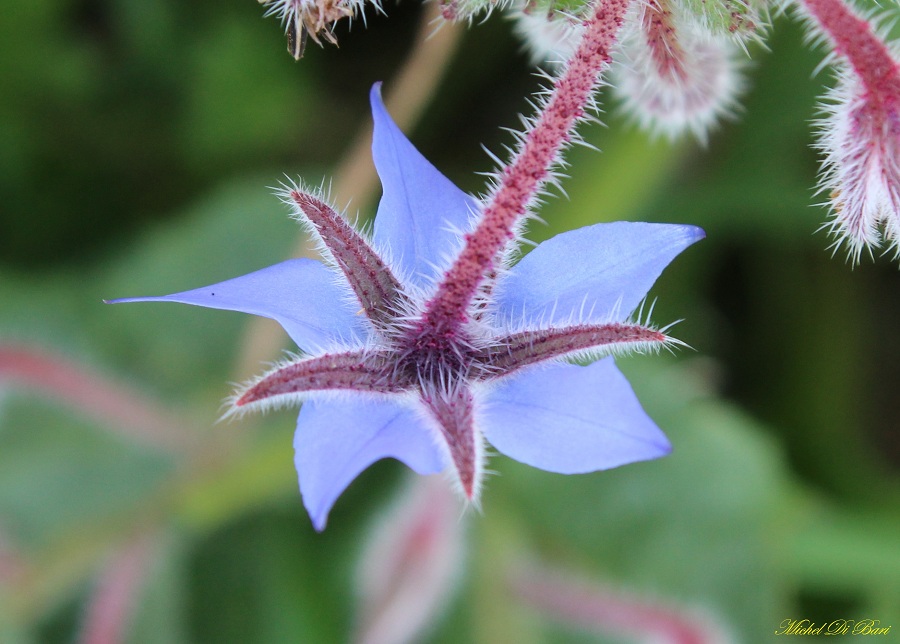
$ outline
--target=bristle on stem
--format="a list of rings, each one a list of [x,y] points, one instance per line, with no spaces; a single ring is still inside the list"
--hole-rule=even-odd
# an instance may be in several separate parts
[[[585,115],[590,106],[602,72],[610,62],[612,47],[615,43],[631,0],[607,0],[597,3],[593,14],[585,20],[583,36],[575,53],[557,79],[543,109],[525,135],[518,153],[510,164],[500,172],[498,184],[486,204],[476,229],[466,236],[465,246],[443,279],[434,298],[429,302],[423,320],[424,326],[432,328],[452,329],[465,322],[467,308],[478,293],[479,286],[495,266],[497,255],[508,243],[527,214],[528,209],[550,177],[552,167],[559,162],[561,151],[571,141],[575,126]]]

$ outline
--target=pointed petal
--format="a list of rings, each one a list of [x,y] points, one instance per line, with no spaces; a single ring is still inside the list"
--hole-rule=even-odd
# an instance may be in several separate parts
[[[611,357],[586,366],[564,364],[529,370],[500,382],[490,393],[480,420],[484,435],[496,449],[521,462],[549,471],[570,474],[607,469],[633,462],[661,457],[671,452],[670,443],[662,432],[644,412],[626,379],[616,367]]]
[[[299,416],[294,442],[296,466],[303,500],[315,528],[320,531],[324,529],[329,511],[338,497],[359,473],[378,460],[389,457],[399,460],[420,474],[433,474],[442,471],[445,465],[443,454],[434,441],[431,431],[414,410],[391,401],[351,397],[338,400],[311,400],[304,403]]]
[[[469,230],[471,217],[479,210],[478,202],[460,190],[420,154],[394,123],[384,107],[380,93],[380,84],[376,84],[371,91],[370,97],[374,121],[373,158],[384,189],[374,224],[373,239],[382,247],[391,249],[394,263],[419,286],[428,286],[438,278],[434,266],[444,258],[455,255],[461,246],[461,234]]]
[[[516,323],[551,325],[578,322],[601,322],[613,320],[624,320],[643,299],[664,268],[684,249],[706,235],[700,228],[685,225],[615,222],[594,225],[563,233],[543,242],[503,275],[497,285],[497,314],[503,319]]]
[[[286,261],[227,281],[196,289],[164,296],[125,298],[109,301],[115,303],[154,301],[170,301],[216,309],[238,311],[271,318],[279,322],[300,348],[309,351],[328,346],[339,340],[349,341],[354,338],[364,338],[369,333],[361,316],[357,316],[348,296],[335,282],[335,274],[320,262],[305,258]]]

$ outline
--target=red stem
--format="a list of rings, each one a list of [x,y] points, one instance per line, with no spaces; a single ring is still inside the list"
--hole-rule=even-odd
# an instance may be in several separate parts
[[[96,589],[90,599],[79,640],[81,644],[123,644],[127,639],[127,633],[141,585],[145,578],[154,550],[154,540],[152,535],[139,535],[112,555],[97,581]]]
[[[859,17],[841,0],[803,0],[808,11],[828,36],[837,53],[845,57],[866,88],[869,100],[880,105],[888,98],[900,96],[900,76],[897,65],[883,41],[875,34],[869,22]]]
[[[416,477],[410,488],[392,511],[379,517],[379,522],[360,558],[359,595],[362,601],[360,627],[352,641],[358,644],[382,642],[419,642],[454,595],[460,575],[464,523],[461,519],[458,500],[440,476]]]
[[[610,62],[610,51],[615,42],[631,0],[597,0],[595,13],[584,21],[584,34],[576,51],[554,86],[546,106],[531,129],[527,133],[520,151],[512,163],[501,171],[500,181],[476,229],[466,236],[466,245],[445,277],[424,315],[424,327],[450,332],[466,320],[466,311],[485,277],[491,270],[498,254],[513,236],[517,226],[525,216],[529,204],[550,176],[550,169],[557,160],[562,149],[569,142],[576,123],[584,115],[602,71]]]
[[[21,551],[8,539],[6,534],[0,528],[0,586],[15,587],[19,582],[30,570],[30,566],[28,562]]]
[[[616,589],[572,580],[548,570],[531,570],[514,576],[513,583],[515,593],[529,606],[560,622],[602,633],[644,638],[669,644],[721,644],[730,641],[715,625],[685,611],[643,599]]]

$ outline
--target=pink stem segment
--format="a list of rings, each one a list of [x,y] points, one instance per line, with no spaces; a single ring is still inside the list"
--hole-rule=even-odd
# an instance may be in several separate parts
[[[604,0],[596,2],[596,10],[584,23],[584,34],[576,51],[555,83],[547,104],[533,126],[525,135],[521,149],[511,164],[502,170],[497,187],[486,206],[477,228],[466,236],[466,245],[442,282],[434,298],[429,302],[424,318],[424,327],[451,331],[465,321],[467,309],[485,278],[490,272],[499,253],[514,235],[517,227],[525,216],[529,205],[550,176],[551,168],[568,142],[576,124],[584,116],[602,72],[609,63],[613,47],[631,0]]]
[[[668,644],[725,644],[731,640],[718,626],[691,613],[632,595],[615,588],[573,580],[553,571],[541,570],[528,570],[515,575],[512,582],[515,593],[529,606],[559,622],[601,633],[640,638],[640,641],[651,641]]]
[[[134,610],[141,584],[145,578],[154,550],[154,537],[147,534],[140,534],[127,543],[118,551],[113,554],[97,581],[97,587],[90,600],[79,640],[81,644],[123,644],[127,639],[127,632]]]
[[[14,588],[24,576],[30,572],[30,564],[18,547],[15,546],[0,526],[0,590],[5,586],[10,588]]]
[[[39,392],[52,399],[66,404],[101,422],[109,428],[136,440],[159,447],[171,449],[183,448],[187,442],[183,424],[140,394],[70,361],[40,349],[18,345],[0,345],[0,383],[6,380],[25,388]]]
[[[440,476],[417,477],[390,512],[381,516],[362,553],[358,589],[362,601],[360,627],[354,640],[355,644],[383,644],[420,641],[437,619],[454,594],[463,568],[463,526],[457,499]]]
[[[836,52],[846,58],[865,87],[868,95],[868,100],[879,107],[887,100],[896,99],[900,94],[900,70],[883,41],[875,34],[869,22],[857,16],[843,0],[803,0],[805,7],[832,42]]]

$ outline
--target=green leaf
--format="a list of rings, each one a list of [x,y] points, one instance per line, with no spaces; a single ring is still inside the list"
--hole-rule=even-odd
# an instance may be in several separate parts
[[[99,525],[117,520],[118,516],[129,511],[173,473],[173,465],[169,458],[98,430],[69,410],[48,405],[42,401],[11,398],[4,406],[0,432],[3,448],[0,452],[0,514],[5,529],[15,541],[35,552],[61,539],[66,534],[88,524]]]

